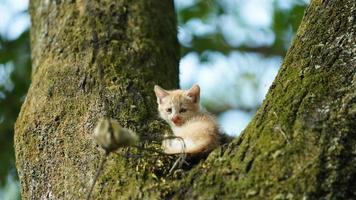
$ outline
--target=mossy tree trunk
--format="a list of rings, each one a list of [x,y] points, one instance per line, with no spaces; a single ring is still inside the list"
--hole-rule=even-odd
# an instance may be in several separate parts
[[[295,39],[275,80],[263,104],[252,121],[241,136],[228,145],[212,152],[207,159],[186,172],[167,173],[173,159],[132,149],[125,149],[111,155],[94,191],[95,199],[170,199],[351,199],[355,198],[356,158],[356,74],[355,59],[356,55],[355,36],[356,4],[355,0],[314,0],[308,8]],[[33,64],[33,81],[16,125],[15,146],[23,198],[33,198],[75,199],[84,198],[102,154],[92,138],[93,127],[98,118],[105,116],[116,118],[123,126],[131,128],[140,134],[143,145],[159,146],[159,138],[166,129],[156,117],[152,87],[155,82],[172,88],[177,86],[177,72],[178,52],[175,27],[175,19],[172,2],[162,1],[138,1],[134,3],[123,1],[90,2],[86,4],[82,1],[48,3],[35,0],[31,2]],[[122,154],[139,154],[143,157],[126,157]]]
[[[82,199],[87,192],[102,154],[92,138],[93,129],[98,119],[104,116],[117,119],[122,126],[132,129],[140,134],[143,141],[154,140],[165,130],[161,122],[157,121],[156,102],[153,91],[154,84],[164,85],[168,88],[178,88],[179,45],[176,36],[176,18],[172,1],[149,1],[103,0],[51,1],[33,0],[30,3],[32,56],[33,68],[32,83],[16,124],[15,143],[17,163],[21,185],[23,199]],[[131,172],[133,165],[118,156],[108,158],[120,164],[108,163],[109,168],[121,169],[114,176],[118,176],[126,167],[129,172],[124,174],[134,176],[137,172]],[[130,192],[126,189],[132,182],[119,182],[121,179],[113,179],[112,184],[124,185],[115,189],[125,192]],[[111,191],[104,196],[113,195]]]

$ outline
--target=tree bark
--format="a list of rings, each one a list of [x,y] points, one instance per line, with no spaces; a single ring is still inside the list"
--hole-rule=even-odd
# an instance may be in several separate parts
[[[231,143],[212,152],[207,159],[185,171],[168,172],[172,162],[172,158],[132,149],[125,149],[111,155],[95,189],[95,199],[297,199],[356,199],[356,169],[356,136],[356,101],[355,30],[356,2],[352,0],[331,1],[327,0],[314,0],[308,8],[283,64],[262,105],[253,119],[242,135]],[[108,1],[99,3],[92,1],[86,5],[79,1],[72,3],[61,2],[46,4],[38,0],[31,2],[33,65],[33,81],[16,125],[15,146],[23,198],[33,198],[75,199],[84,198],[102,154],[92,138],[93,126],[100,116],[109,116],[115,118],[124,126],[132,129],[140,134],[143,145],[159,146],[159,138],[166,129],[162,121],[157,121],[152,86],[157,83],[170,87],[177,87],[177,67],[178,57],[174,15],[172,2],[160,1],[145,1],[133,3]],[[123,157],[122,153],[139,154],[143,157]],[[104,81],[100,85],[100,76]]]
[[[102,155],[91,134],[98,119],[104,116],[117,119],[122,126],[129,128],[140,134],[142,145],[161,136],[162,130],[166,130],[164,124],[157,120],[156,101],[153,91],[154,84],[159,84],[169,88],[178,88],[178,78],[179,47],[176,35],[176,18],[172,1],[127,1],[123,0],[89,1],[84,0],[49,1],[33,0],[29,3],[32,24],[31,33],[33,71],[32,76],[32,83],[16,124],[15,142],[16,154],[23,199],[84,199]],[[113,188],[119,184],[116,194],[106,189],[103,197],[119,195],[119,191],[131,194],[136,192],[131,182],[138,173],[135,168],[137,162],[143,162],[141,158],[135,160],[125,159],[118,155],[111,155],[105,173],[112,172],[117,177],[123,177],[121,173],[134,176],[126,179],[112,177],[106,184],[103,180],[97,186],[97,193],[105,188]]]

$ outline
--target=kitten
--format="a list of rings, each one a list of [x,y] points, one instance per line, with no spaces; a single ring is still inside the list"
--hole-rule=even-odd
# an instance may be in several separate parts
[[[178,154],[183,152],[190,154],[194,154],[207,153],[211,151],[219,145],[220,137],[218,124],[215,118],[209,114],[201,111],[199,103],[200,95],[200,87],[197,85],[192,86],[189,90],[179,90],[181,89],[167,91],[156,85],[154,89],[157,99],[159,113],[161,118],[163,118],[170,126],[175,136],[181,137],[184,141],[185,145],[185,149],[183,151],[183,144],[181,139],[167,139],[163,140],[162,144],[165,154]]]

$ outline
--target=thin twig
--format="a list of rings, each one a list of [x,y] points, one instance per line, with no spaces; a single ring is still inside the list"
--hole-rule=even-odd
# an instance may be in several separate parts
[[[109,153],[110,152],[106,151],[104,157],[99,165],[99,166],[96,172],[93,182],[91,186],[88,194],[86,200],[90,200],[90,199],[93,189],[100,174],[106,161],[107,161],[107,156],[108,158]]]
[[[170,174],[179,164],[179,168],[180,167],[185,163],[186,155],[185,151],[186,147],[185,143],[183,139],[183,138],[175,136],[169,136],[164,139],[177,139],[181,140],[182,144],[182,152],[180,155],[180,156],[175,162],[169,172]],[[106,161],[110,151],[106,149],[104,157],[99,165],[99,166],[94,177],[94,178],[93,182],[91,186],[88,194],[86,200],[90,200],[93,189],[101,172]],[[134,147],[140,150],[142,150],[157,153],[161,155],[168,155],[160,151],[150,148],[146,148],[136,145],[132,147]],[[109,132],[112,134],[112,126],[109,119]],[[112,136],[113,138],[113,135],[111,135]]]
[[[182,150],[179,157],[175,162],[172,167],[169,171],[169,173],[173,172],[175,170],[178,165],[180,169],[185,162],[186,157],[187,155],[185,151],[186,149],[186,145],[184,139],[182,137],[174,136],[168,136],[163,139],[177,139],[181,140],[182,148]]]
[[[172,167],[169,171],[169,173],[172,173],[173,171],[176,167],[180,161],[181,157],[179,157],[175,162]]]

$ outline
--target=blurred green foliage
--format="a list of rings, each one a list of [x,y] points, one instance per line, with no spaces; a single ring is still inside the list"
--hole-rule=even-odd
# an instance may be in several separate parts
[[[257,94],[261,89],[265,83],[260,82],[262,70],[267,70],[262,67],[270,59],[277,60],[284,57],[302,19],[305,9],[308,4],[307,0],[256,0],[252,1],[234,0],[177,0],[178,5],[177,10],[179,25],[178,34],[182,49],[182,57],[195,52],[198,55],[200,68],[209,67],[217,68],[209,64],[214,62],[213,56],[217,54],[223,54],[226,60],[231,59],[231,54],[236,53],[246,55],[239,58],[247,60],[254,59],[255,63],[244,63],[246,67],[250,64],[255,70],[241,72],[241,69],[235,70],[230,70],[229,75],[235,73],[235,81],[228,82],[223,76],[220,81],[226,85],[217,89],[226,91],[226,95],[215,98],[202,98],[202,104],[211,112],[219,116],[220,114],[233,109],[243,111],[252,115],[257,110],[261,103],[260,97],[250,102],[256,102],[245,106],[240,99],[247,98],[246,95],[239,92],[243,89],[249,87],[254,91],[250,92],[251,95]],[[253,23],[260,18],[262,22]],[[222,99],[230,98],[228,103]],[[183,85],[188,85],[192,83],[183,83]],[[219,90],[214,95],[218,96]],[[210,91],[209,96],[214,96]],[[255,65],[258,61],[260,65]],[[204,63],[209,63],[204,67]],[[247,20],[249,17],[254,19]],[[199,80],[190,80],[196,82]],[[251,4],[246,7],[249,2]],[[263,14],[258,13],[263,11]],[[237,66],[237,64],[230,69]]]
[[[188,44],[182,44],[182,56],[183,56],[190,52],[197,52],[201,54],[207,51],[217,51],[226,54],[232,51],[251,52],[260,53],[266,56],[277,55],[284,56],[289,46],[291,38],[295,33],[300,23],[307,4],[304,0],[299,0],[289,1],[289,7],[282,9],[277,0],[270,0],[272,7],[272,27],[267,27],[272,30],[275,36],[275,39],[273,43],[268,45],[251,45],[245,42],[240,45],[233,45],[229,43],[224,36],[219,24],[215,24],[215,30],[203,35],[192,35],[192,41]],[[244,22],[242,22],[238,13],[238,8],[229,8],[229,2],[238,2],[234,5],[238,6],[243,4],[247,1],[231,0],[192,0],[196,2],[189,6],[177,9],[179,26],[186,24],[195,19],[198,19],[207,24],[222,16],[233,15],[235,21],[240,23],[243,27]],[[255,27],[257,30],[263,28]],[[231,12],[231,10],[236,10],[236,12]],[[240,37],[237,33],[235,37]],[[247,29],[251,27],[245,26]],[[252,9],[251,12],[255,12]]]
[[[0,186],[4,185],[7,179],[7,175],[12,172],[15,177],[16,175],[13,142],[14,124],[20,109],[21,105],[24,101],[27,90],[30,83],[30,58],[29,35],[29,31],[27,30],[14,40],[7,40],[0,35],[0,67],[3,72],[1,77],[3,78],[0,83],[5,83],[0,85],[0,161],[1,165],[0,170]],[[4,71],[10,72],[9,77],[5,76]],[[3,80],[7,78],[10,80]]]

